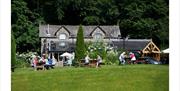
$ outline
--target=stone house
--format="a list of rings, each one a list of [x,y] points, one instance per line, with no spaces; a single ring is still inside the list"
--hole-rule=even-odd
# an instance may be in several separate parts
[[[84,31],[84,37],[85,43],[87,42],[91,42],[102,41],[106,43],[112,47],[116,49],[119,48],[121,48],[132,51],[139,50],[145,53],[144,56],[154,54],[156,51],[155,56],[152,57],[157,57],[158,60],[159,58],[157,55],[159,55],[159,48],[149,39],[133,39],[123,40],[121,37],[119,26],[115,25],[90,25],[88,26],[82,26]],[[79,25],[40,25],[39,28],[39,36],[41,40],[41,54],[46,53],[53,55],[59,60],[59,55],[65,52],[74,52],[75,49],[76,37],[79,27]],[[145,51],[146,49],[146,53],[148,50],[150,54],[146,54]],[[150,45],[154,47],[149,47]],[[158,54],[156,55],[157,52]]]

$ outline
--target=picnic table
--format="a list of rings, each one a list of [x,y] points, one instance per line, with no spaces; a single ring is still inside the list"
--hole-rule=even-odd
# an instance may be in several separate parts
[[[140,57],[134,61],[134,64],[147,64],[147,63],[143,57]],[[126,57],[125,59],[127,63],[127,64],[131,64],[132,62],[131,63],[131,58],[130,57]]]
[[[83,66],[90,67],[96,67],[97,61],[97,59],[90,59],[88,64],[85,64],[85,59],[81,59],[80,63],[80,67],[81,66],[85,67]]]
[[[54,69],[54,67],[55,65],[50,64],[46,64],[43,62],[38,62],[35,68],[35,70],[40,70],[38,69],[45,70],[45,69],[48,70],[50,68]],[[33,65],[32,67],[34,67]]]
[[[44,63],[40,62],[38,62],[35,68],[35,70],[41,69],[44,70]]]

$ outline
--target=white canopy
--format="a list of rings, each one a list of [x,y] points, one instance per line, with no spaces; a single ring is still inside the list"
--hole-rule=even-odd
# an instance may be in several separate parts
[[[66,52],[61,55],[60,56],[64,57],[65,56],[70,57],[74,56],[70,53]]]
[[[166,49],[161,52],[165,53],[169,53],[169,48]]]

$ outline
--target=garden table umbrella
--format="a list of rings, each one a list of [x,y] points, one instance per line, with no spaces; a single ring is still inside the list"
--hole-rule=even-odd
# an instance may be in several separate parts
[[[72,57],[73,55],[70,53],[66,52],[61,55],[60,56],[64,57],[64,56],[68,57]]]

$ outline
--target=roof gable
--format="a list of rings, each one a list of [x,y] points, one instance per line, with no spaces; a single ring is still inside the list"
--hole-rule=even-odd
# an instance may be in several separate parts
[[[63,33],[68,33],[69,36],[70,34],[70,32],[66,27],[62,26],[54,33],[54,36],[56,36],[60,33],[62,32]]]
[[[146,47],[142,50],[144,54],[145,53],[161,53],[159,48],[151,41],[150,41]]]
[[[106,33],[101,27],[97,26],[97,28],[96,26],[90,34],[91,37],[94,33],[101,33],[102,34],[103,32],[103,35],[106,35]]]

